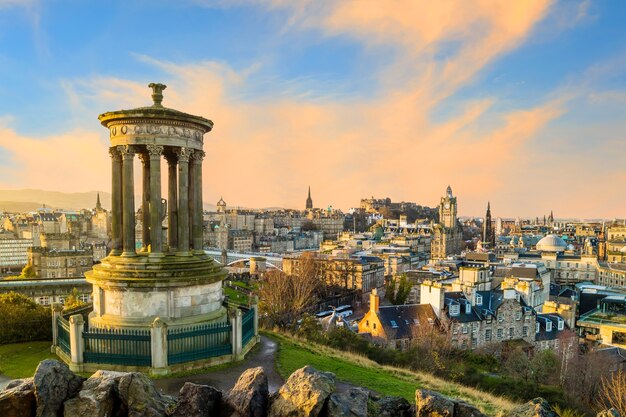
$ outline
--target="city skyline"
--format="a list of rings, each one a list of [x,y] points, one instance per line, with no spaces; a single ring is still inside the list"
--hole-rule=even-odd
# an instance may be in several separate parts
[[[163,105],[210,118],[216,125],[205,145],[204,200],[212,204],[220,198],[239,206],[303,208],[309,184],[315,206],[348,209],[370,195],[435,206],[449,183],[459,200],[459,215],[482,216],[490,200],[496,217],[531,216],[553,210],[558,217],[621,218],[626,196],[614,191],[626,175],[623,165],[626,145],[618,133],[624,131],[626,58],[623,22],[626,6],[613,3],[531,1],[522,3],[478,2],[461,6],[443,2],[426,6],[406,1],[378,8],[375,2],[248,2],[192,1],[176,4],[136,2],[86,6],[69,0],[54,7],[44,2],[0,0],[0,74],[5,81],[0,88],[0,188],[38,188],[68,192],[110,189],[110,163],[103,157],[109,140],[96,115],[110,110],[151,104],[147,84],[155,80],[168,84]]]

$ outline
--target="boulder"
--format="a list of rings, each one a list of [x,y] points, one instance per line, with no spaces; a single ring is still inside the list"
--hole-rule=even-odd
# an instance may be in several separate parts
[[[35,387],[32,378],[27,379],[12,381],[4,390],[0,392],[0,416],[5,417],[34,417],[36,413],[36,406]],[[20,383],[16,385],[16,381],[20,381]]]
[[[248,369],[240,376],[235,385],[224,399],[225,408],[229,410],[233,416],[242,417],[264,417],[267,415],[268,395],[269,397],[268,381],[267,377],[262,367]]]
[[[331,373],[320,372],[309,366],[305,367],[295,371],[273,397],[271,403],[268,414],[269,417],[318,417],[329,395],[334,391],[335,385],[335,376]]]
[[[597,416],[598,417],[621,417],[619,412],[614,408],[609,408],[611,409],[604,410],[598,413]]]
[[[9,381],[5,387],[4,386],[4,390],[8,390],[19,386],[28,381],[32,382],[33,380],[33,378],[28,378],[24,379],[16,379]]]
[[[454,417],[486,417],[486,415],[481,412],[478,408],[465,402],[461,401],[457,401],[455,404]]]
[[[541,398],[535,398],[535,399],[514,408],[509,412],[508,417],[558,417],[558,414],[556,412],[545,399]]]
[[[157,391],[152,382],[146,375],[136,372],[124,374],[120,379],[118,387],[120,399],[128,412],[128,417],[165,417],[167,411],[173,409],[176,401],[172,398],[161,394]]]
[[[37,404],[36,417],[57,417],[65,401],[78,393],[82,385],[83,379],[72,372],[67,365],[56,360],[48,359],[40,362],[35,372],[34,379],[35,393]]]
[[[385,396],[376,401],[375,405],[377,409],[377,416],[382,417],[412,417],[416,414],[410,403],[405,399],[401,397],[389,396]]]
[[[125,374],[120,372],[102,371],[100,370],[95,373],[83,383],[83,385],[77,396],[68,400],[64,404],[64,416],[68,417],[75,416],[104,417],[124,415],[125,409],[119,397],[118,385],[120,380]]]
[[[186,382],[180,391],[177,404],[171,413],[171,417],[214,417],[219,415],[220,405],[222,397],[222,392],[212,387],[206,385],[202,385]]]
[[[416,417],[453,417],[454,414],[455,402],[449,398],[439,393],[430,390],[418,389],[416,392]]]
[[[345,393],[334,393],[330,395],[327,405],[327,417],[368,417],[368,406],[369,392],[362,388],[353,388]]]

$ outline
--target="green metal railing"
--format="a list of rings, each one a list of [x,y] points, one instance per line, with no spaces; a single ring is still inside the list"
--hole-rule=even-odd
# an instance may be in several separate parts
[[[95,363],[125,365],[136,366],[151,366],[151,339],[149,330],[139,330],[103,329],[95,328],[83,332],[84,344],[85,342],[84,361],[87,363]]]
[[[245,348],[250,340],[254,337],[254,309],[250,309],[244,313],[242,319],[242,348]]]
[[[214,323],[175,329],[168,329],[167,335],[168,355],[168,364],[175,364],[205,359],[227,355],[232,353],[231,337],[232,327],[229,323]]]
[[[69,322],[62,317],[58,316],[56,324],[57,328],[57,342],[62,351],[69,355],[71,354],[70,341],[70,333]]]

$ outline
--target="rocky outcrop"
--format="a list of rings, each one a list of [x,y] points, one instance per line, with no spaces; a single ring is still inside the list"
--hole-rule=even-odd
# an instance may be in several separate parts
[[[541,398],[536,398],[526,403],[514,408],[509,412],[508,417],[559,417],[555,410],[553,409],[547,401]]]
[[[174,409],[176,402],[172,397],[163,395],[158,392],[149,377],[141,373],[126,373],[119,379],[119,397],[126,408],[129,417],[165,417],[167,411]]]
[[[78,393],[82,385],[83,379],[71,372],[67,365],[56,360],[52,360],[48,359],[41,362],[36,369],[34,377],[35,394],[37,403],[36,412],[36,417],[57,417],[62,409],[65,401]]]
[[[188,382],[181,388],[177,403],[171,413],[171,417],[210,417],[219,416],[222,397],[222,392],[212,387],[205,385],[199,385]]]
[[[119,381],[126,373],[106,371],[98,371],[84,382],[82,387],[77,396],[68,400],[64,404],[64,417],[78,416],[101,417],[122,416],[126,414],[126,408],[119,398]]]
[[[27,417],[34,416],[36,411],[36,407],[35,386],[32,378],[27,379],[11,381],[7,386],[0,394],[0,416],[7,417]]]
[[[239,378],[235,385],[229,393],[224,399],[226,409],[230,411],[232,417],[267,417],[267,409],[269,392],[268,385],[268,379],[262,367],[247,369]]]
[[[249,369],[242,374],[231,391],[226,394],[210,386],[185,383],[176,399],[158,392],[150,378],[141,373],[98,371],[85,381],[73,373],[65,365],[55,360],[45,360],[38,366],[34,378],[11,381],[0,393],[0,417],[128,417],[388,417],[486,417],[478,408],[461,400],[450,398],[434,391],[418,389],[415,394],[415,406],[401,397],[381,396],[363,388],[353,387],[335,392],[335,376],[331,373],[321,372],[307,366],[294,372],[276,393],[269,395],[267,377],[262,367]],[[559,417],[554,409],[543,399],[538,398],[514,408],[501,417]],[[621,417],[615,409],[600,412],[597,417]]]
[[[368,406],[369,392],[362,388],[354,388],[345,393],[335,393],[330,395],[327,406],[327,417],[368,417]]]
[[[335,388],[335,376],[331,373],[320,372],[309,366],[306,366],[293,373],[275,395],[272,399],[268,414],[269,417],[315,417],[319,416],[324,406],[327,399]]]

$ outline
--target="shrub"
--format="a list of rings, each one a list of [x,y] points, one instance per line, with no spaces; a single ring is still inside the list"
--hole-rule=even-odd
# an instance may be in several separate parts
[[[47,340],[52,340],[51,315],[51,310],[37,304],[27,297],[23,295],[13,292],[0,295],[0,325],[0,344]]]

